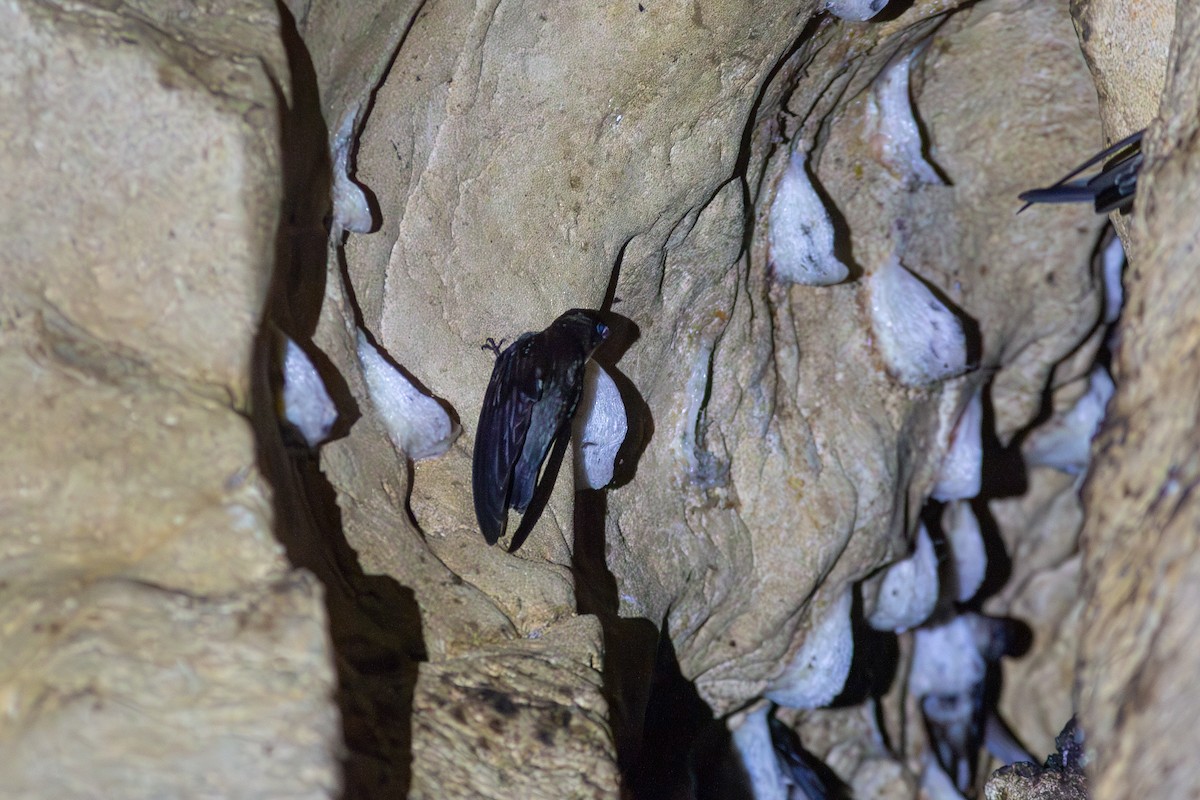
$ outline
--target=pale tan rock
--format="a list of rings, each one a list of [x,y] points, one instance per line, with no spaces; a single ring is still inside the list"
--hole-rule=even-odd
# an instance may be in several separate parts
[[[766,38],[736,22],[732,6],[701,22],[661,6],[639,13],[633,5],[621,16],[551,13],[531,27],[529,21],[465,7],[442,7],[416,21],[390,79],[381,87],[362,142],[359,176],[378,194],[383,211],[383,230],[372,238],[351,237],[346,256],[364,318],[400,363],[422,363],[434,390],[451,401],[470,437],[493,359],[477,347],[488,336],[513,338],[574,305],[599,305],[615,258],[624,246],[627,278],[652,267],[680,219],[695,214],[732,171],[745,115],[754,102],[754,88],[793,33],[779,26]],[[570,485],[567,468],[542,524],[516,558],[483,545],[470,510],[468,439],[441,460],[421,465],[414,477],[411,508],[435,557],[488,596],[487,611],[501,610],[516,629],[494,631],[491,641],[465,636],[462,628],[437,619],[448,607],[435,601],[428,582],[416,584],[421,608],[433,610],[424,633],[430,654],[475,651],[475,665],[507,636],[548,631],[574,614],[577,605],[571,572]],[[627,69],[642,70],[664,50],[685,54],[681,63],[656,65],[661,94],[639,95],[624,84]],[[740,194],[733,185],[723,193],[730,264],[741,246]],[[722,84],[709,67],[726,51],[742,53]],[[611,758],[610,745],[598,729],[576,745]],[[513,740],[496,743],[517,756],[529,743]],[[415,731],[417,751],[433,753],[421,740],[433,727]],[[577,642],[585,651],[600,646],[590,634]],[[362,542],[360,530],[347,525],[350,542]],[[765,7],[758,12],[783,19],[784,10]],[[669,180],[645,183],[648,170]],[[388,499],[403,509],[404,491]],[[690,223],[673,235],[681,243]],[[646,237],[645,246],[629,240],[636,234]],[[617,290],[641,303],[642,294]],[[325,329],[338,336],[339,322]]]
[[[869,604],[883,568],[910,555],[918,511],[935,482],[961,411],[989,377],[992,418],[1004,443],[1032,422],[1048,389],[1065,399],[1095,353],[1102,286],[1089,261],[1100,221],[1083,208],[1036,209],[1014,219],[1017,191],[1049,182],[1099,140],[1095,94],[1061,3],[919,1],[887,21],[849,25],[779,2],[555,8],[294,0],[277,23],[275,4],[231,3],[185,18],[149,2],[137,7],[173,39],[131,22],[83,5],[67,15],[46,5],[9,4],[3,93],[26,116],[3,150],[7,217],[0,369],[12,386],[0,490],[14,521],[2,546],[21,581],[0,590],[11,630],[0,675],[18,709],[30,691],[9,653],[54,652],[56,633],[32,633],[49,607],[111,655],[114,697],[129,673],[159,678],[156,658],[219,663],[244,719],[216,719],[175,685],[155,690],[188,708],[204,732],[186,740],[198,771],[231,730],[277,746],[238,762],[247,796],[336,792],[339,733],[329,696],[333,645],[347,743],[347,796],[616,796],[616,756],[648,688],[648,645],[626,639],[618,615],[665,629],[685,676],[719,716],[752,702],[793,662],[825,608],[864,581]],[[631,441],[614,490],[576,496],[566,464],[546,515],[518,555],[483,545],[471,508],[469,477],[475,418],[493,360],[478,344],[542,327],[565,308],[614,300],[638,331],[600,359],[629,395]],[[866,314],[864,280],[894,256],[974,324],[980,371],[918,389],[889,378]],[[1066,685],[1075,566],[1069,490],[1052,481],[1019,501],[1003,531],[1023,570],[1004,601],[1049,638],[1025,673],[1040,684]],[[268,303],[268,316],[328,359],[317,364],[347,420],[316,461],[287,457],[262,407],[254,435],[242,416],[255,389],[252,340]],[[849,283],[827,288],[777,286],[765,265],[769,204],[793,139],[811,148],[810,176],[832,212],[836,255],[852,268]],[[353,348],[356,325],[450,406],[466,433],[443,457],[414,465],[390,443],[367,397]],[[861,796],[910,796],[924,745],[898,689],[883,703],[892,754],[860,716],[819,748]],[[933,166],[949,181],[913,187],[866,125],[872,81],[909,56],[913,107]],[[46,750],[70,727],[108,733],[127,718],[50,702],[20,740],[32,767],[9,780],[48,781]],[[124,797],[194,789],[189,769],[162,770],[181,742],[166,736]],[[1025,687],[1012,702],[1039,704],[1026,718],[1044,730],[1062,705]],[[28,61],[69,45],[84,58],[55,85],[65,60]],[[315,584],[290,570],[307,566],[325,584],[329,642]],[[36,679],[72,687],[69,658]],[[281,219],[279,292],[266,292]],[[100,739],[141,747],[137,725]],[[34,42],[32,15],[61,26]],[[274,639],[234,620],[269,618]],[[46,421],[78,436],[32,436]],[[57,771],[69,796],[81,771]],[[255,713],[266,701],[285,702],[286,712]]]
[[[1147,0],[1143,3],[1124,0],[1088,0],[1074,4],[1073,14],[1082,52],[1087,60],[1096,86],[1106,139],[1095,144],[1094,149],[1119,140],[1147,126],[1158,116],[1166,78],[1177,4],[1171,0]],[[1131,233],[1128,216],[1114,215],[1113,224],[1121,235],[1127,252],[1137,252],[1141,244]]]
[[[1054,739],[1073,711],[1072,693],[1075,675],[1075,658],[1081,633],[1080,564],[1078,540],[1084,512],[1078,497],[1079,478],[1045,467],[1028,472],[1029,489],[1021,496],[992,501],[987,505],[999,531],[1009,563],[1009,577],[1001,591],[984,606],[989,613],[1013,617],[1029,626],[1032,634],[1030,650],[1021,657],[1003,660],[1003,685],[999,705],[1001,715],[1032,753],[1052,752]]]
[[[914,92],[916,113],[929,128],[933,161],[948,172],[953,187],[922,187],[914,196],[899,191],[886,167],[873,160],[860,137],[862,104],[850,103],[831,128],[829,143],[815,170],[852,234],[852,251],[870,269],[898,243],[891,232],[895,219],[908,222],[907,246],[915,269],[979,321],[984,345],[983,362],[1002,366],[992,389],[1001,433],[1029,422],[1052,369],[1094,326],[1099,313],[1099,287],[1089,269],[1090,247],[1099,225],[1079,209],[1061,211],[1079,222],[1066,237],[1058,224],[1047,238],[1047,221],[997,225],[1011,218],[1023,135],[1034,138],[1042,119],[1041,97],[1050,93],[1066,98],[1061,114],[1094,115],[1082,62],[1077,56],[1070,90],[1065,92],[1060,58],[1074,46],[1063,7],[989,4],[954,18],[931,46],[922,69],[923,91]],[[927,492],[959,411],[974,389],[970,379],[933,392],[953,392],[944,412],[927,395],[898,393],[879,374],[857,310],[855,284],[820,290],[792,288],[785,303],[773,295],[769,305],[778,317],[773,334],[740,335],[752,342],[772,341],[774,353],[757,369],[742,356],[728,378],[714,377],[708,416],[722,432],[717,441],[738,442],[732,456],[738,516],[752,542],[732,561],[730,584],[739,588],[726,603],[712,574],[704,616],[706,633],[697,646],[725,672],[740,672],[729,659],[728,641],[744,647],[795,623],[772,617],[771,609],[795,608],[833,554],[841,555],[825,586],[835,591],[842,568],[860,576],[887,557],[879,545],[891,541],[892,559],[903,557],[909,544],[895,538],[908,528],[892,504],[902,486],[918,497]],[[765,438],[737,419],[764,393],[776,404]],[[901,429],[913,440],[937,443],[908,462],[891,461],[889,444]],[[738,315],[753,303],[738,303],[720,347],[735,348]],[[1046,59],[1043,84],[1017,78],[1040,57]],[[727,690],[733,695],[755,689],[743,671]],[[714,703],[725,689],[707,688],[701,665],[699,683]],[[737,570],[751,551],[755,566],[752,576]],[[755,666],[773,663],[768,650],[756,650]],[[704,510],[708,536],[721,540],[711,527],[715,510]],[[1041,270],[1052,264],[1056,282],[1050,289]],[[680,660],[689,671],[692,653],[683,646]],[[1012,147],[1013,162],[993,153]],[[724,637],[716,650],[718,629],[738,634]],[[990,114],[1004,117],[980,124],[976,119]],[[1013,302],[1029,304],[1011,317]],[[809,70],[818,75],[823,52]],[[623,540],[632,540],[622,519]]]
[[[273,533],[273,492],[259,472],[257,446],[249,421],[253,347],[272,270],[280,200],[279,101],[288,77],[273,3],[225,2],[192,9],[169,5],[12,2],[0,6],[0,153],[3,261],[0,265],[0,380],[6,388],[0,455],[0,637],[0,691],[6,711],[0,725],[0,793],[5,797],[334,796],[340,783],[335,757],[341,739],[321,588],[310,576],[292,571]]]
[[[1171,0],[1083,0],[1072,5],[1072,12],[1082,52],[1086,58],[1095,83],[1106,131],[1111,141],[1116,141],[1146,126],[1158,113],[1167,74],[1168,57],[1175,25],[1176,3]]]
[[[9,715],[3,731],[5,759],[0,786],[6,798],[122,796],[152,798],[170,796],[258,797],[275,794],[302,797],[334,797],[338,780],[332,758],[338,735],[337,717],[329,698],[333,677],[323,630],[320,591],[311,576],[299,576],[225,599],[207,598],[120,577],[70,581],[39,591],[26,584],[9,584],[5,612],[20,614],[21,627],[6,637],[6,653],[38,658],[37,670],[10,670],[2,690]],[[21,613],[20,600],[37,603],[37,611]]]
[[[1090,245],[1100,224],[1083,209],[1055,209],[1056,222],[1012,217],[1017,192],[1054,171],[1030,155],[1050,146],[1068,162],[1089,145],[1095,98],[1063,6],[992,3],[956,17],[914,67],[915,112],[929,131],[932,160],[954,184],[904,192],[862,140],[863,92],[896,50],[930,35],[945,4],[920,4],[882,26],[822,25],[758,95],[772,62],[796,31],[747,29],[706,8],[703,28],[663,7],[606,16],[547,14],[535,22],[464,7],[442,6],[415,20],[364,127],[357,175],[379,199],[383,227],[371,237],[350,236],[345,259],[362,319],[399,363],[419,370],[464,422],[465,436],[445,457],[416,467],[409,502],[420,535],[404,521],[406,474],[396,464],[381,493],[374,487],[368,436],[329,450],[328,472],[351,507],[373,493],[388,510],[391,527],[349,517],[344,530],[370,572],[382,567],[416,593],[433,673],[450,654],[491,651],[509,637],[553,630],[576,612],[571,555],[597,528],[572,529],[570,484],[561,479],[547,514],[517,557],[483,547],[470,510],[468,446],[493,357],[477,348],[486,336],[509,337],[543,326],[565,307],[601,303],[617,262],[615,311],[637,322],[639,337],[614,366],[639,394],[653,433],[638,456],[634,481],[607,492],[606,560],[616,584],[603,601],[624,615],[665,621],[683,671],[719,715],[759,695],[801,649],[812,609],[827,606],[848,584],[909,553],[916,509],[932,485],[957,419],[982,378],[977,374],[928,390],[899,389],[880,367],[864,323],[859,284],[779,291],[765,272],[760,225],[746,260],[744,214],[763,220],[783,159],[775,108],[786,94],[796,119],[783,132],[810,137],[825,119],[829,131],[816,136],[815,178],[849,228],[858,269],[873,270],[898,245],[892,226],[904,219],[907,264],[981,324],[984,365],[1000,369],[998,407],[1005,438],[1031,420],[1053,368],[1096,325],[1101,287],[1090,273]],[[411,559],[427,552],[488,598],[474,639],[447,622],[444,594]],[[352,314],[335,286],[317,336],[336,355]],[[758,108],[746,156],[752,210],[732,172],[747,113]],[[705,61],[738,52],[719,84]],[[654,90],[630,95],[627,68]],[[1061,115],[1078,123],[1079,134],[1060,136]],[[783,18],[783,11],[763,6],[755,18]],[[477,618],[460,605],[451,618]]]
[[[616,754],[612,747],[608,706],[602,696],[601,653],[596,649],[580,649],[579,642],[598,641],[599,625],[595,617],[578,617],[551,628],[535,639],[518,640],[423,667],[416,687],[413,710],[413,798],[473,797],[586,798],[615,795],[617,789]],[[608,747],[596,747],[596,741],[607,741]]]
[[[869,703],[863,703],[852,707],[821,710],[798,715],[795,724],[804,747],[836,773],[850,788],[856,798],[872,798],[876,800],[897,800],[914,797],[917,790],[917,777],[885,746]],[[790,722],[789,712],[781,709],[780,716]]]
[[[1114,364],[1117,388],[1105,426],[1093,449],[1093,465],[1083,495],[1087,511],[1082,539],[1085,608],[1078,691],[1080,719],[1096,757],[1089,778],[1093,798],[1186,797],[1200,792],[1200,771],[1193,757],[1198,709],[1193,685],[1200,661],[1196,639],[1198,506],[1191,490],[1197,480],[1195,371],[1197,286],[1189,270],[1200,234],[1194,211],[1199,196],[1195,176],[1200,74],[1196,43],[1200,25],[1200,8],[1179,3],[1159,121],[1151,125],[1129,233],[1135,242],[1127,275],[1128,292],[1121,343]]]
[[[1100,311],[1097,281],[1088,264],[1099,226],[1086,209],[1057,208],[1041,219],[1013,218],[1015,193],[1043,179],[1027,158],[1050,144],[1068,164],[1087,152],[1092,140],[1081,133],[1096,123],[1093,92],[1070,37],[1065,8],[1046,4],[989,3],[952,17],[934,38],[924,59],[914,67],[914,107],[928,134],[930,160],[948,176],[951,187],[925,187],[912,196],[896,197],[896,178],[875,169],[870,149],[844,149],[832,135],[817,175],[862,174],[861,182],[845,184],[841,198],[830,180],[825,185],[847,217],[853,252],[880,259],[898,240],[889,228],[896,217],[908,219],[907,247],[920,255],[912,263],[980,323],[983,362],[1000,366],[989,397],[998,436],[1006,440],[1033,420],[1052,375],[1064,381],[1054,364],[1075,350],[1096,325]],[[1038,663],[1055,678],[1048,697],[1023,710],[1022,723],[1046,720],[1046,735],[1052,739],[1069,713],[1070,656],[1074,630],[1043,597],[1058,598],[1071,587],[1069,576],[1058,576],[1025,601],[1041,613],[1036,624],[1063,627]],[[1005,683],[1017,698],[1006,710],[1037,694],[1038,684],[1022,684],[1021,674]],[[847,128],[861,130],[860,107],[852,100],[845,111]],[[916,725],[891,738],[909,740],[918,751],[925,734]],[[1036,541],[1036,531],[1014,528],[1013,544]],[[960,406],[951,401],[942,420],[955,420]],[[1064,138],[1075,138],[1075,149],[1057,150]],[[864,392],[849,392],[861,409]],[[1073,546],[1073,535],[1065,544],[1067,559]],[[942,443],[944,434],[923,441]],[[1075,66],[1063,73],[1064,62]]]

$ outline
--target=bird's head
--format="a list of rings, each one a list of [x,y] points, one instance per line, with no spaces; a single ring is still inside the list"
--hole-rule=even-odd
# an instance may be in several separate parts
[[[551,326],[566,333],[581,343],[585,351],[589,354],[597,348],[609,335],[609,328],[595,311],[577,308],[569,310],[556,319]]]

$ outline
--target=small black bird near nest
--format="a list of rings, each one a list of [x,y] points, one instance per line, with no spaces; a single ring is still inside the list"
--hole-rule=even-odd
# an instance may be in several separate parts
[[[499,343],[489,340],[484,349],[494,349],[498,354],[483,401],[475,439],[472,482],[476,516],[486,542],[494,545],[505,533],[509,508],[525,514],[510,543],[510,552],[517,550],[531,531],[547,501],[570,434],[570,425],[583,391],[585,365],[599,345],[607,338],[610,330],[595,311],[574,308],[561,315],[544,331],[524,333],[501,352]]]

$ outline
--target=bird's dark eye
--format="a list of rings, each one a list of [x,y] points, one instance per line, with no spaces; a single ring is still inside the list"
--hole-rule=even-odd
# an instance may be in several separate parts
[[[602,337],[607,336],[609,330],[607,326],[602,322],[598,322],[595,326],[596,333]]]

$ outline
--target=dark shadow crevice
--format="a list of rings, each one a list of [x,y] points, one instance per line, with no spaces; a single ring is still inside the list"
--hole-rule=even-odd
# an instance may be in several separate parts
[[[344,437],[360,413],[347,385],[330,360],[311,343],[325,293],[328,270],[331,170],[328,128],[322,116],[314,67],[288,8],[277,3],[292,83],[290,107],[284,104],[285,93],[280,90],[281,167],[284,187],[274,270],[254,353],[251,421],[257,441],[259,469],[271,486],[275,513],[275,533],[293,567],[311,571],[322,583],[338,685],[335,697],[342,718],[344,798],[404,797],[412,780],[411,714],[418,664],[426,658],[419,607],[413,591],[389,577],[365,574],[344,532],[336,491],[322,471],[317,454],[293,436],[285,437],[278,404],[279,332],[290,336],[311,359],[340,413],[331,436]]]

